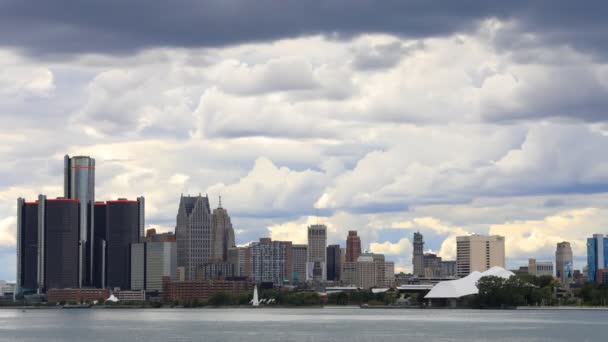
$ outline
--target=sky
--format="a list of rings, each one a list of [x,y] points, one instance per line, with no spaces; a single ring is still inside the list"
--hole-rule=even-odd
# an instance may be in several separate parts
[[[447,259],[455,259],[455,237],[472,233],[505,235],[507,267],[527,266],[527,259],[554,260],[556,242],[571,241],[575,256],[575,269],[585,267],[587,237],[594,233],[608,233],[608,25],[608,4],[602,1],[579,3],[568,1],[404,1],[334,0],[284,1],[208,0],[60,1],[0,0],[0,279],[15,280],[16,198],[34,199],[40,192],[51,197],[63,195],[63,155],[89,155],[96,159],[96,199],[146,196],[146,226],[166,231],[174,229],[180,194],[208,194],[214,208],[220,195],[235,227],[237,244],[245,244],[263,237],[306,243],[306,225],[317,223],[328,225],[328,243],[344,244],[348,230],[358,230],[365,250],[386,254],[399,271],[411,271],[412,237],[416,230],[425,235],[425,249]]]

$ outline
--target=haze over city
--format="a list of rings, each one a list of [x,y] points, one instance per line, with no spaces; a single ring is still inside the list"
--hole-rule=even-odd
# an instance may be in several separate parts
[[[608,221],[608,83],[606,6],[596,1],[581,9],[562,1],[523,2],[337,1],[315,2],[233,1],[213,2],[103,1],[94,6],[78,2],[54,2],[0,1],[0,271],[0,279],[15,280],[17,197],[35,200],[40,192],[52,197],[63,196],[63,155],[87,155],[96,158],[96,198],[106,199],[146,197],[146,228],[173,231],[181,194],[208,194],[214,209],[220,196],[232,219],[237,245],[245,245],[262,237],[306,243],[308,225],[319,223],[327,226],[327,244],[343,243],[350,230],[357,230],[365,250],[383,254],[395,264],[395,271],[412,272],[412,238],[415,231],[424,234],[425,250],[452,261],[456,255],[455,237],[475,233],[504,236],[507,268],[525,265],[529,257],[553,261],[556,243],[567,240],[572,244],[575,268],[582,269],[586,262],[586,239],[595,233],[607,233]]]

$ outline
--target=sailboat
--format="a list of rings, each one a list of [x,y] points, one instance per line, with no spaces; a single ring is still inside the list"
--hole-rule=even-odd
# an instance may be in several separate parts
[[[258,294],[257,285],[254,286],[254,291],[253,295],[252,304],[253,307],[259,307],[260,302],[259,304]]]

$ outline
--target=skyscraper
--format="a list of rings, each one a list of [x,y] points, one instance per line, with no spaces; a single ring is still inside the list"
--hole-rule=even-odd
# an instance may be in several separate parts
[[[118,287],[123,290],[130,289],[131,285],[131,245],[136,244],[144,240],[143,232],[140,228],[143,224],[140,220],[144,205],[143,197],[140,197],[136,200],[120,199],[106,202],[106,268],[105,272],[106,276],[106,282],[105,286],[112,288]]]
[[[593,282],[599,282],[598,273],[602,273],[602,270],[608,269],[608,237],[606,237],[602,234],[594,234],[592,238],[588,238],[587,241],[588,281]]]
[[[77,288],[81,286],[81,282],[79,266],[79,253],[84,253],[84,246],[79,244],[79,202],[75,199],[60,198],[47,200],[45,196],[39,196],[39,208],[44,208],[43,214],[39,216],[39,222],[43,224],[42,230],[43,234],[39,241],[44,241],[43,252],[43,259],[40,263],[42,273],[41,277],[45,289]]]
[[[70,158],[69,155],[64,155],[64,197],[67,198],[78,200],[80,204],[79,223],[79,236],[80,242],[83,246],[83,252],[80,256],[79,265],[80,278],[83,285],[89,285],[93,284],[94,256],[94,221],[95,181],[95,159],[85,156],[75,156]]]
[[[457,277],[464,277],[474,271],[483,272],[495,266],[505,267],[505,242],[504,237],[495,235],[491,236],[475,235],[469,236],[461,236],[457,237]]]
[[[228,249],[235,247],[235,236],[230,217],[228,214],[226,209],[222,208],[221,201],[221,196],[220,199],[218,208],[213,210],[212,219],[212,241],[213,251],[212,260],[215,262],[226,262],[228,257]]]
[[[341,261],[341,250],[339,245],[329,245],[327,248],[327,281],[340,281]]]
[[[560,281],[563,285],[567,285],[573,277],[573,255],[570,243],[568,242],[561,242],[557,243],[556,252],[556,276]]]
[[[131,245],[131,290],[162,291],[163,277],[169,277],[174,280],[177,278],[176,265],[177,261],[176,242],[157,242],[145,241],[147,242],[136,243]]]
[[[248,247],[247,252],[248,275],[250,279],[257,283],[266,282],[271,282],[275,285],[283,285],[283,281],[292,282],[292,243],[289,241],[273,241],[269,238],[260,238],[258,242],[254,242]]]
[[[292,253],[293,257],[292,268],[292,278],[294,283],[301,283],[306,281],[306,278],[308,246],[304,244],[296,244],[292,246]]]
[[[17,257],[17,291],[23,293],[35,291],[41,293],[52,288],[77,288],[81,286],[79,256],[83,250],[79,240],[79,204],[78,200],[63,198],[47,199],[45,195],[39,195],[37,202],[26,202],[23,198],[18,198]]]
[[[358,258],[361,254],[361,242],[360,238],[357,234],[357,231],[349,231],[346,242],[346,255],[345,262],[356,262]]]
[[[17,242],[16,246],[17,250],[17,279],[16,284],[17,292],[21,291],[30,293],[35,292],[38,288],[38,231],[38,202],[26,202],[24,198],[19,198],[17,204],[18,211],[17,218]]]
[[[211,260],[213,251],[212,242],[212,217],[208,197],[203,197],[200,195],[195,197],[181,195],[180,202],[176,222],[177,255],[178,263],[178,267],[184,267],[185,277],[186,280],[195,280],[197,266],[207,264]]]
[[[106,283],[106,262],[107,240],[106,209],[107,207],[105,202],[95,202],[94,209],[95,216],[94,217],[94,227],[96,227],[94,234],[94,239],[93,243],[94,247],[93,264],[93,286],[100,288],[104,288]]]
[[[325,225],[312,225],[308,227],[308,246],[307,269],[307,280],[320,281],[325,281],[327,276],[326,271],[326,257],[327,235],[327,229]]]
[[[423,235],[418,232],[414,233],[413,252],[413,274],[416,276],[422,277],[425,275],[424,268],[424,246]]]

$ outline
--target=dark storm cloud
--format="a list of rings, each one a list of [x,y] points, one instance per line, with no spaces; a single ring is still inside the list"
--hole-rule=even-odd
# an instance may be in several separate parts
[[[15,47],[34,55],[71,54],[84,52],[123,53],[155,46],[186,47],[222,46],[254,41],[261,41],[315,34],[325,34],[334,37],[347,37],[367,32],[383,32],[416,38],[444,35],[474,29],[480,20],[490,17],[510,18],[522,13],[530,20],[538,20],[536,16],[545,14],[544,10],[558,8],[556,2],[499,1],[493,2],[477,0],[462,1],[342,0],[277,1],[273,0],[250,1],[246,0],[182,0],[172,1],[150,0],[121,1],[117,0],[82,1],[76,0],[39,1],[17,0],[0,0],[0,45]],[[566,29],[558,19],[545,20],[546,24]],[[578,19],[581,24],[590,25],[594,24]],[[604,20],[597,14],[592,19]],[[595,24],[603,31],[605,25]]]

